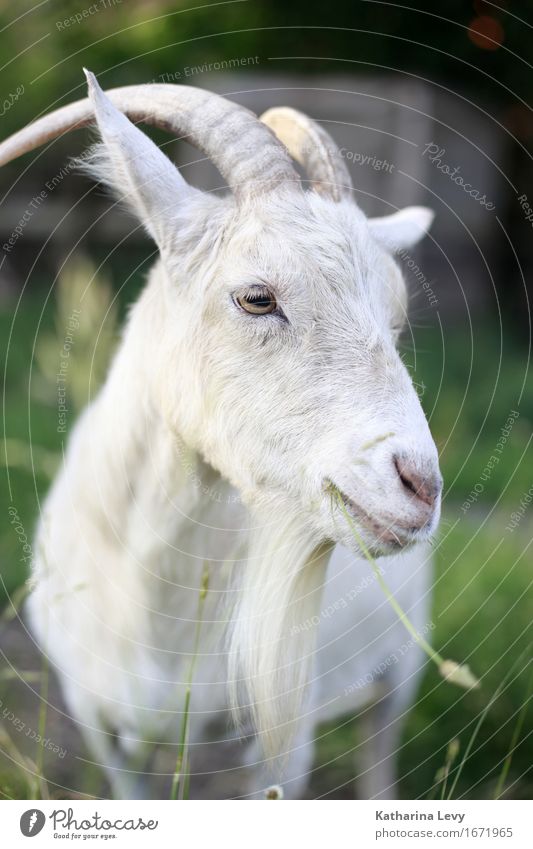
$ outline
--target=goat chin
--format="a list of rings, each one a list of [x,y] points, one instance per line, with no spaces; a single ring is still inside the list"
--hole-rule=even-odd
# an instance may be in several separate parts
[[[334,544],[317,541],[297,515],[289,515],[280,508],[278,515],[273,515],[271,506],[267,516],[254,512],[246,568],[241,570],[235,582],[239,589],[239,597],[229,633],[228,658],[229,699],[234,718],[240,727],[250,719],[259,738],[264,755],[268,758],[284,758],[301,716],[315,645],[315,629],[307,631],[298,626],[318,613],[323,589],[325,572]]]

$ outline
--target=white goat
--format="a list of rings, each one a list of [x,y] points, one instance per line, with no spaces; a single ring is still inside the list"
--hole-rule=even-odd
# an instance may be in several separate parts
[[[190,747],[205,743],[214,717],[225,717],[236,704],[255,733],[242,748],[248,795],[258,795],[277,778],[290,798],[302,795],[309,777],[316,725],[370,705],[362,752],[361,795],[385,797],[394,793],[393,763],[402,716],[412,701],[421,660],[419,649],[401,650],[407,636],[381,592],[354,537],[347,513],[365,544],[379,559],[384,575],[418,629],[428,621],[429,550],[426,542],[438,523],[441,483],[436,449],[416,393],[395,346],[406,317],[406,290],[393,253],[416,244],[428,228],[433,214],[418,206],[369,221],[352,199],[349,174],[330,136],[294,109],[273,109],[260,119],[234,103],[203,90],[173,85],[132,86],[103,93],[89,72],[89,97],[36,121],[0,145],[0,165],[69,130],[96,121],[101,138],[89,168],[128,204],[156,242],[160,256],[130,317],[105,385],[72,430],[63,466],[44,505],[38,535],[30,620],[40,644],[54,662],[66,700],[118,797],[142,795],[143,757],[159,742],[178,742],[203,572],[209,563],[209,581],[191,699]],[[193,143],[213,160],[232,191],[227,197],[208,195],[188,186],[176,168],[131,121],[158,125]],[[290,157],[302,164],[312,188],[305,190]],[[330,496],[332,485],[342,494],[344,508]]]

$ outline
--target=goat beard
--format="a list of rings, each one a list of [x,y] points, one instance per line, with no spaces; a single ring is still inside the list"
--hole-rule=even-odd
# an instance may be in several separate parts
[[[250,720],[266,758],[284,760],[304,709],[304,702],[309,689],[317,631],[317,620],[327,564],[334,544],[316,538],[298,515],[280,507],[273,513],[270,505],[267,519],[262,511],[254,510],[247,562],[237,576],[238,600],[229,634],[228,659],[229,698],[233,716],[238,726],[245,727]]]

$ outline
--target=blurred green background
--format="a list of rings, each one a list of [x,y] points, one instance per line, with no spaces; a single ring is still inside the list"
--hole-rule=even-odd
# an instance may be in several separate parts
[[[509,3],[500,9],[491,3],[451,0],[439,14],[425,3],[336,2],[228,2],[194,8],[183,2],[110,0],[92,6],[82,1],[0,6],[0,55],[2,59],[3,137],[42,113],[84,95],[83,64],[95,70],[104,88],[152,80],[236,57],[259,57],[257,64],[247,64],[245,86],[252,88],[254,75],[276,75],[276,85],[297,75],[322,88],[327,75],[349,75],[355,88],[363,80],[421,80],[430,92],[446,90],[473,120],[484,113],[498,152],[491,184],[498,200],[499,231],[478,229],[479,259],[469,260],[469,236],[443,224],[438,239],[458,271],[464,297],[457,297],[457,282],[431,246],[423,248],[421,267],[439,290],[439,308],[431,310],[414,296],[412,333],[407,333],[402,346],[439,448],[446,489],[440,538],[436,545],[435,644],[444,655],[468,662],[485,683],[481,693],[465,694],[441,683],[429,668],[417,704],[410,717],[401,756],[402,793],[407,799],[442,792],[433,786],[451,740],[459,739],[459,763],[487,700],[516,662],[510,683],[488,712],[454,792],[479,799],[495,795],[504,762],[515,745],[505,783],[509,797],[530,798],[533,790],[531,712],[527,712],[532,610],[531,582],[532,511],[526,508],[516,529],[507,530],[532,484],[533,387],[529,366],[531,277],[533,238],[516,195],[533,196],[531,157],[533,122],[531,107],[533,2]],[[105,210],[104,229],[82,233],[60,224],[49,241],[46,224],[29,231],[0,267],[0,321],[4,382],[4,438],[0,537],[1,601],[9,628],[10,600],[28,577],[7,510],[14,503],[29,538],[61,450],[63,436],[57,433],[55,367],[67,317],[87,279],[93,279],[69,377],[69,404],[77,412],[102,380],[126,310],[142,286],[154,248],[137,233],[113,240],[108,201],[93,191],[90,206],[80,203],[79,219]],[[2,244],[17,220],[16,213],[64,163],[66,154],[82,150],[88,135],[81,135],[35,160],[33,154],[2,170]],[[350,723],[323,731],[313,793],[350,796],[354,767],[349,751],[357,741],[357,728]],[[27,795],[24,770],[0,755],[0,790],[7,795]],[[87,192],[88,184],[71,173],[53,197],[69,209]],[[485,471],[512,410],[518,412],[497,465]],[[460,213],[467,199],[456,194],[453,209],[441,209],[441,221]],[[209,87],[214,74],[197,73],[185,82]],[[238,71],[216,83],[238,91]],[[0,677],[0,699],[10,679]],[[443,188],[432,174],[432,191]],[[95,347],[95,328],[104,328]],[[81,12],[81,22],[64,23]],[[79,792],[89,790],[80,776]]]

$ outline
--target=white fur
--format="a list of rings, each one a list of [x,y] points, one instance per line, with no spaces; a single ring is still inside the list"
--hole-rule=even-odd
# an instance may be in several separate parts
[[[407,495],[391,458],[398,452],[429,474],[438,475],[437,453],[417,396],[394,345],[407,316],[405,286],[389,248],[414,244],[431,221],[417,209],[371,224],[349,198],[338,203],[290,185],[237,205],[233,197],[215,198],[191,189],[157,147],[110,104],[92,81],[91,90],[102,141],[95,160],[97,173],[129,204],[157,242],[161,256],[131,314],[105,386],[79,420],[71,436],[64,463],[44,506],[38,537],[35,589],[30,599],[31,622],[58,671],[70,707],[82,725],[98,760],[109,769],[116,794],[140,793],[127,770],[150,747],[142,741],[178,740],[204,562],[209,562],[210,581],[192,697],[191,744],[204,741],[212,717],[240,704],[242,724],[253,721],[259,746],[245,757],[254,767],[249,792],[258,792],[279,766],[291,796],[303,792],[316,723],[357,709],[376,693],[372,688],[345,693],[350,684],[382,663],[406,638],[374,580],[329,619],[319,615],[324,606],[349,593],[370,572],[342,511],[325,489],[331,480],[373,519],[411,543],[425,541],[437,526],[439,502],[424,530],[400,532],[401,524],[417,526],[419,505]],[[373,795],[392,793],[390,763],[398,737],[389,730],[411,700],[421,655],[414,649],[385,676],[388,693],[378,726],[364,792]],[[387,570],[387,578],[420,628],[427,619],[428,550],[421,545],[400,555],[380,539],[379,529],[366,522],[357,531]],[[271,286],[288,320],[244,314],[231,296],[256,281]],[[300,627],[318,615],[321,626]]]

